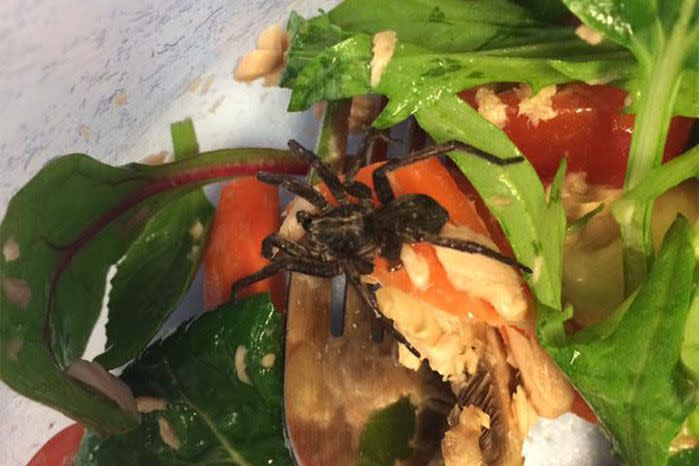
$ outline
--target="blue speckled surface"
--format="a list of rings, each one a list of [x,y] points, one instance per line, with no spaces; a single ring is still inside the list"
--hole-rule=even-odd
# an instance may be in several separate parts
[[[83,1],[75,0],[3,0],[0,4],[0,166],[0,215],[12,194],[50,158],[67,152],[85,152],[112,163],[133,161],[170,148],[168,123],[189,116],[193,117],[203,150],[236,145],[262,145],[282,147],[291,136],[310,144],[315,134],[315,121],[306,114],[287,115],[284,111],[289,97],[285,91],[235,83],[231,76],[239,55],[253,47],[257,33],[269,23],[283,24],[291,8],[306,14],[335,2],[252,0]],[[600,433],[590,425],[571,416],[559,421],[539,423],[525,446],[529,466],[598,466],[610,464],[609,448],[600,443]],[[23,465],[46,439],[70,422],[64,416],[18,396],[0,384],[0,466]]]

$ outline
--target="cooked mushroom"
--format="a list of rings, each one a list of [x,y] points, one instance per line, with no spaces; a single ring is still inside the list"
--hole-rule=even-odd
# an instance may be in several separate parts
[[[480,449],[483,464],[503,466],[508,465],[521,465],[523,460],[521,453],[522,443],[527,432],[520,432],[519,425],[514,418],[511,407],[512,368],[508,365],[502,342],[495,328],[480,324],[478,334],[481,342],[478,367],[475,373],[468,375],[463,383],[453,384],[459,406],[463,408],[476,408],[488,416],[489,424],[481,429],[478,444]],[[459,422],[474,422],[464,418],[464,412],[459,417]],[[464,411],[472,414],[473,410]]]

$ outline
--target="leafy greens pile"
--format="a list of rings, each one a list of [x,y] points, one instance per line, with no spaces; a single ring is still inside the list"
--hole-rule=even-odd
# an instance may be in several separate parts
[[[699,116],[699,11],[696,0],[631,0],[619,3],[608,0],[469,0],[346,0],[329,12],[308,20],[292,13],[288,26],[291,43],[281,85],[291,89],[290,111],[304,110],[319,101],[336,101],[363,94],[385,95],[389,103],[373,124],[382,129],[413,115],[436,142],[456,139],[503,158],[522,155],[506,135],[455,95],[461,90],[491,83],[528,83],[535,92],[545,86],[570,82],[611,83],[626,89],[633,98],[630,110],[637,114],[624,195],[611,208],[622,229],[627,300],[607,321],[570,336],[563,328],[571,313],[561,300],[562,255],[567,225],[559,194],[567,167],[563,164],[547,192],[529,162],[500,168],[462,152],[449,154],[497,218],[521,263],[541,263],[540,272],[527,278],[539,308],[538,337],[544,347],[595,410],[618,450],[631,465],[667,465],[669,444],[696,405],[699,376],[698,307],[696,270],[697,230],[681,218],[674,223],[655,258],[650,233],[650,205],[659,194],[687,178],[699,175],[699,151],[696,147],[670,163],[659,166],[671,115]],[[280,321],[264,296],[226,306],[183,327],[166,340],[145,349],[191,284],[200,261],[213,210],[199,188],[207,183],[260,170],[300,173],[305,169],[288,152],[265,149],[235,149],[200,154],[190,121],[172,127],[176,162],[155,167],[135,164],[113,168],[81,154],[64,155],[44,167],[12,200],[0,228],[0,289],[0,378],[16,391],[59,410],[87,425],[93,433],[85,438],[79,464],[171,463],[289,463],[281,432]],[[81,359],[102,307],[108,269],[119,261],[109,294],[108,348],[92,362]],[[389,62],[377,83],[371,81],[374,34],[392,30],[398,39]],[[569,11],[606,38],[600,45],[591,45],[576,37],[574,28],[551,23]],[[364,435],[365,464],[390,464],[405,449],[371,449],[380,444],[373,430]],[[129,392],[169,400],[165,409],[139,415]],[[249,349],[245,361],[251,385],[239,381],[231,352],[241,345]],[[375,416],[375,426],[390,425],[392,409],[411,414],[401,403]],[[271,369],[259,366],[260,351],[277,357]],[[106,371],[136,359],[118,379]],[[178,448],[164,444],[163,428],[172,434]],[[250,404],[265,409],[258,419],[250,411]],[[694,453],[670,459],[679,465]],[[405,443],[407,432],[395,433]]]
[[[612,208],[622,230],[627,301],[608,321],[569,337],[562,324],[572,315],[561,304],[562,248],[566,225],[559,194],[566,164],[562,165],[546,199],[544,188],[529,164],[500,169],[462,153],[450,154],[501,224],[520,262],[532,264],[537,257],[543,263],[541,273],[528,279],[541,311],[537,329],[540,342],[596,411],[601,422],[626,460],[635,465],[662,465],[667,463],[670,443],[697,402],[696,374],[697,352],[689,349],[698,328],[685,327],[698,319],[691,299],[696,302],[695,251],[693,244],[697,235],[683,218],[675,221],[655,259],[650,232],[652,202],[658,195],[687,178],[699,176],[699,151],[695,148],[666,166],[659,167],[671,115],[699,116],[699,10],[694,0],[658,2],[644,1],[563,0],[565,4],[584,24],[603,34],[605,41],[595,47],[579,39],[571,28],[545,24],[527,9],[504,1],[386,1],[379,6],[369,0],[347,0],[333,10],[308,20],[292,15],[288,28],[292,35],[288,64],[281,83],[292,90],[290,110],[303,110],[319,100],[333,100],[368,93],[384,95],[389,102],[373,125],[387,128],[412,115],[437,142],[456,139],[501,157],[518,156],[519,151],[501,130],[487,122],[455,94],[461,90],[488,83],[525,82],[534,89],[574,81],[591,83],[609,82],[626,89],[633,98],[630,110],[637,114],[627,172],[625,195]],[[371,81],[375,33],[394,31],[398,41],[378,83]],[[560,11],[555,2],[530,2],[550,7],[549,12]]]

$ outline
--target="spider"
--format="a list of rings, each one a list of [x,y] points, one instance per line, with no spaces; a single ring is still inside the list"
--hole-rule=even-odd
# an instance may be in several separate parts
[[[401,267],[400,254],[403,243],[427,242],[435,245],[486,256],[530,274],[532,270],[511,258],[478,243],[461,239],[440,236],[440,231],[448,220],[449,214],[436,200],[424,194],[407,194],[396,197],[390,185],[387,175],[391,171],[427,158],[456,150],[464,151],[494,164],[505,165],[521,162],[521,157],[501,159],[456,141],[452,141],[414,152],[404,158],[391,160],[373,172],[374,189],[379,202],[377,207],[372,201],[372,191],[367,185],[353,180],[362,162],[352,163],[343,181],[323,163],[318,156],[293,139],[288,144],[289,148],[313,169],[337,201],[337,205],[333,206],[311,186],[287,175],[259,172],[257,178],[263,182],[278,186],[306,200],[316,208],[317,212],[297,211],[297,220],[306,232],[300,241],[291,241],[274,232],[262,241],[262,255],[272,262],[260,270],[233,283],[231,292],[234,300],[239,290],[284,270],[330,279],[343,273],[372,312],[379,324],[418,357],[418,352],[395,328],[392,321],[381,313],[375,293],[376,288],[362,281],[361,276],[373,272],[375,257],[380,256],[386,259],[392,271]]]

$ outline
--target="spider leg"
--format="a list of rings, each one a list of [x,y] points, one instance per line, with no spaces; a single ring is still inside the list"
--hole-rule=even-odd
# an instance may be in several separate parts
[[[355,177],[360,168],[370,163],[375,141],[378,139],[389,141],[390,139],[384,131],[380,131],[372,127],[369,127],[363,140],[356,154],[353,158],[346,172],[344,183],[347,192],[353,196],[362,199],[370,199],[372,195],[371,189],[365,184],[354,180]]]
[[[303,257],[309,255],[309,251],[304,247],[279,235],[278,233],[273,233],[263,239],[261,249],[263,257],[271,260],[276,256],[274,248],[276,248],[291,256],[299,256]]]
[[[262,171],[257,174],[257,179],[266,183],[279,186],[293,194],[294,194],[308,201],[314,206],[320,210],[328,209],[330,206],[323,196],[311,187],[288,175],[276,174]]]
[[[399,270],[403,265],[400,257],[402,249],[402,243],[401,239],[395,236],[389,236],[381,250],[381,256],[385,258],[388,262],[389,270],[394,271]]]
[[[376,319],[381,325],[386,330],[400,343],[404,345],[409,351],[419,358],[420,354],[410,342],[396,329],[392,320],[388,318],[381,312],[374,290],[370,288],[367,284],[362,283],[359,272],[348,264],[343,264],[343,268],[348,280],[354,287],[361,298],[372,310]]]
[[[479,254],[491,258],[507,265],[512,266],[526,273],[533,273],[530,268],[522,264],[515,259],[505,255],[493,249],[476,242],[457,238],[452,238],[444,237],[432,234],[422,234],[420,233],[409,239],[413,242],[427,242],[437,246],[440,246],[474,254]]]
[[[496,165],[507,165],[524,161],[524,157],[516,157],[503,159],[458,141],[449,141],[449,142],[429,147],[412,153],[403,158],[391,160],[376,170],[373,174],[374,188],[381,204],[386,204],[395,198],[389,182],[387,176],[389,172],[396,169],[428,158],[434,156],[457,150],[461,151],[485,160]]]
[[[303,161],[309,164],[312,168],[316,170],[317,174],[326,185],[339,204],[347,202],[347,192],[345,187],[336,174],[334,174],[330,168],[326,166],[316,154],[302,146],[297,140],[290,140],[288,143],[290,150],[300,157]]]
[[[385,130],[379,130],[371,126],[366,129],[366,133],[356,154],[346,172],[345,183],[348,184],[354,181],[354,177],[355,177],[360,168],[370,163],[372,158],[373,147],[377,139],[386,142],[398,142],[389,136]]]
[[[324,262],[314,259],[289,255],[283,256],[278,256],[268,265],[257,272],[242,278],[234,283],[231,288],[231,298],[236,299],[238,291],[252,284],[270,277],[282,270],[292,271],[323,278],[332,278],[340,273],[339,265],[335,262]]]

